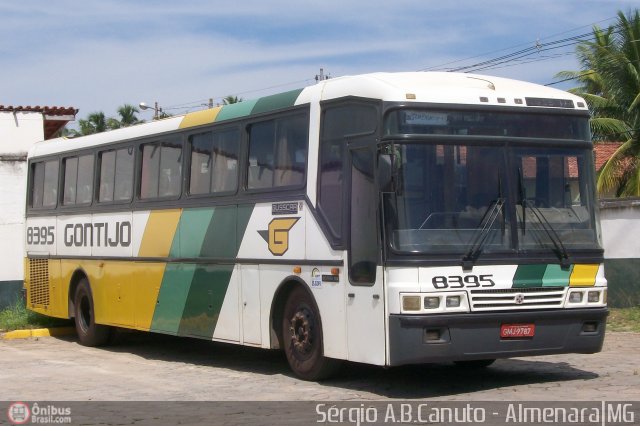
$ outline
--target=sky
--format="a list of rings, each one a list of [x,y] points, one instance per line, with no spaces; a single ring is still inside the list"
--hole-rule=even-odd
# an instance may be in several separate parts
[[[627,12],[640,6],[639,0],[409,0],[237,1],[89,0],[80,2],[71,0],[27,0],[0,2],[0,105],[72,106],[79,109],[78,119],[98,110],[114,117],[120,105],[158,102],[167,113],[179,114],[203,108],[211,97],[217,103],[228,94],[250,99],[314,84],[320,68],[333,77],[373,72],[444,70],[476,63],[535,46],[590,32],[594,24],[604,27],[614,23],[617,11]],[[545,84],[554,82],[557,71],[579,69],[572,43],[562,48],[540,51],[518,61],[512,61],[478,72]],[[145,120],[152,117],[152,111],[143,111],[138,115]],[[572,86],[568,81],[555,87],[566,89]]]

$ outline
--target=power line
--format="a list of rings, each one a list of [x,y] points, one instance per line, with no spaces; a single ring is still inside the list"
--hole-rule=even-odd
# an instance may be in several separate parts
[[[443,67],[481,57],[485,57],[488,55],[506,51],[524,46],[531,46],[531,44],[576,31],[585,28],[592,26],[618,18],[616,16],[600,20],[590,24],[580,26],[544,37],[533,42],[520,43],[512,46],[492,51],[486,52],[466,58],[456,60],[433,66],[420,69],[417,71],[445,70],[450,70]]]
[[[567,78],[557,81],[545,84],[545,86],[550,86],[558,84],[564,82],[577,79],[582,77],[590,75],[596,73],[593,71],[588,71],[590,72],[586,72],[574,77]]]

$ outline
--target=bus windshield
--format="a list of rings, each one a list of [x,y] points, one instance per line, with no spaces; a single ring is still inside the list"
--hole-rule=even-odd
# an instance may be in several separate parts
[[[510,147],[506,145],[483,146],[460,143],[412,143],[393,143],[385,148],[395,157],[395,193],[384,193],[384,205],[389,243],[394,253],[439,253],[464,254],[479,248],[483,253],[516,252],[552,250],[566,257],[566,251],[598,248],[598,237],[594,210],[591,151],[582,148],[560,149],[544,147]]]

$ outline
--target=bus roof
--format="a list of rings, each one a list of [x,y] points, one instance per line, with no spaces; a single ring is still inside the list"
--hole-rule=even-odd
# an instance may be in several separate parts
[[[375,73],[334,78],[322,81],[317,84],[300,89],[181,115],[106,132],[75,138],[57,138],[37,143],[29,150],[29,157],[48,155],[165,133],[180,129],[235,119],[299,105],[350,96],[377,99],[394,102],[475,105],[495,106],[560,108],[566,110],[568,100],[574,110],[588,111],[588,107],[582,98],[561,90],[526,82],[504,78],[462,73],[434,72],[403,72],[399,73]]]

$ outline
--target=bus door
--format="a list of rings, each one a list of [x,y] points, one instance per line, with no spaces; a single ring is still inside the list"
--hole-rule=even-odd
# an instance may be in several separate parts
[[[350,146],[350,192],[349,196],[350,212],[349,229],[348,282],[346,289],[348,360],[379,365],[385,365],[385,316],[382,266],[378,266],[381,252],[378,234],[377,210],[378,196],[374,176],[374,150],[370,146],[356,147]]]

